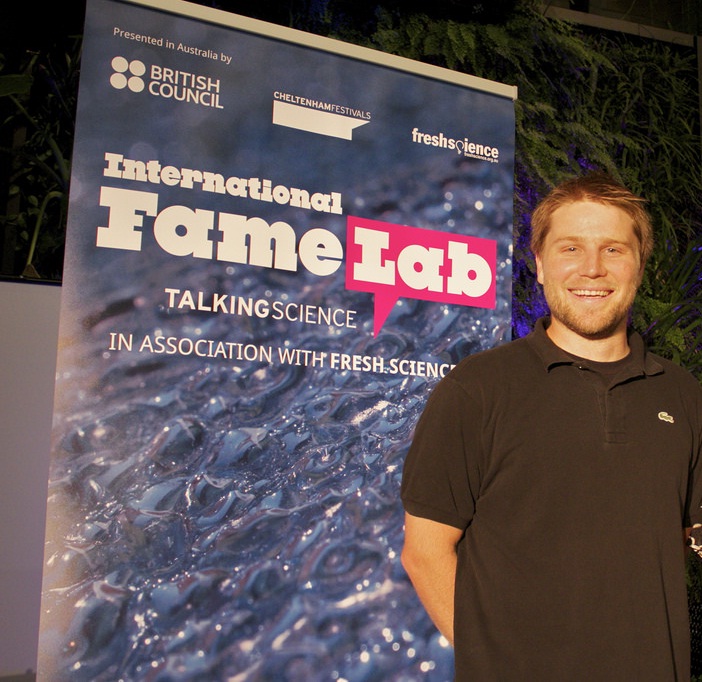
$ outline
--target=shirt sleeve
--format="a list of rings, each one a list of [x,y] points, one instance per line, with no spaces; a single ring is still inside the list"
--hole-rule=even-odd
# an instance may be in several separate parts
[[[403,469],[401,496],[405,510],[410,514],[463,529],[467,528],[473,516],[480,484],[479,467],[479,442],[481,410],[477,401],[469,396],[462,385],[455,381],[449,375],[440,382],[433,391],[419,420]]]

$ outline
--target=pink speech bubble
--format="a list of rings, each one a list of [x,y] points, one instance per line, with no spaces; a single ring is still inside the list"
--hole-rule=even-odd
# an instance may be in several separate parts
[[[487,239],[389,223],[351,216],[347,216],[346,289],[374,293],[374,337],[378,334],[393,307],[400,297],[494,309],[496,304],[496,241]]]

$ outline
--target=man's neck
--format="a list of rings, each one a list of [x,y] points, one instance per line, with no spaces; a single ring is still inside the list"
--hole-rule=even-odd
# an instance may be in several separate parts
[[[599,362],[614,362],[622,359],[629,354],[628,336],[626,326],[622,325],[615,333],[603,338],[592,338],[581,336],[553,318],[546,332],[553,343],[563,350],[575,356]]]

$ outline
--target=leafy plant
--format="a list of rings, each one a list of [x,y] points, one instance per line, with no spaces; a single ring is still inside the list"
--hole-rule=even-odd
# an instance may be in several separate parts
[[[513,336],[525,335],[545,309],[529,248],[529,216],[539,197],[565,177],[589,168],[605,170],[648,199],[658,241],[639,296],[633,323],[656,351],[691,369],[702,381],[700,299],[702,212],[702,166],[695,50],[652,40],[581,28],[542,16],[531,2],[521,2],[502,25],[489,25],[430,20],[426,15],[416,14],[408,16],[386,13],[369,43],[379,49],[518,86],[519,96],[515,103],[516,125],[514,303]]]
[[[643,283],[634,313],[634,324],[645,334],[649,346],[653,351],[665,356],[686,367],[702,380],[702,319],[700,312],[702,297],[702,238],[695,238],[687,242],[684,248],[657,249],[648,268],[649,275]]]
[[[0,102],[1,108],[0,135],[4,143],[0,148],[0,154],[5,157],[7,200],[0,221],[3,237],[3,274],[16,275],[34,279],[61,280],[62,273],[70,167],[81,40],[76,37],[68,51],[52,51],[28,53],[16,73],[0,73]]]

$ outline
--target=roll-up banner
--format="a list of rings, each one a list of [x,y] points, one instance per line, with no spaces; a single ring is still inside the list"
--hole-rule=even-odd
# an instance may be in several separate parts
[[[399,562],[404,526],[399,490],[403,462],[416,421],[433,386],[464,356],[507,340],[510,332],[515,88],[176,0],[88,0],[72,174],[60,327],[37,679],[51,682],[314,680],[449,680],[453,652],[429,622]]]

